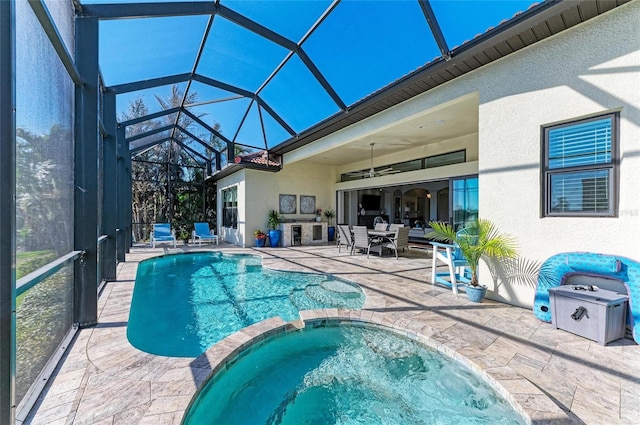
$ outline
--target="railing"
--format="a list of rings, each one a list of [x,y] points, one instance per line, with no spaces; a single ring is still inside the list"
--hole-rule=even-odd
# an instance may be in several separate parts
[[[16,281],[16,297],[24,293],[31,288],[54,274],[66,265],[74,261],[84,255],[84,251],[74,251],[62,257],[61,257],[46,265],[24,276]]]

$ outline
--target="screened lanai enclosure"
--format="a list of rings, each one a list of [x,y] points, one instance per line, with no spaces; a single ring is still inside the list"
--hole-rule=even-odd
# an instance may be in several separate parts
[[[216,199],[215,180],[245,167],[278,173],[285,154],[492,61],[607,10],[625,1],[564,2],[498,1],[248,1],[240,0],[140,2],[109,0],[1,0],[0,5],[0,331],[0,425],[23,421],[79,328],[97,325],[99,291],[105,282],[116,279],[116,265],[123,261],[132,243],[146,242],[154,222],[170,222],[180,238],[187,237],[195,221],[207,221],[214,229],[222,224],[221,200]],[[541,20],[560,15],[564,18],[524,32],[519,25],[532,17]]]

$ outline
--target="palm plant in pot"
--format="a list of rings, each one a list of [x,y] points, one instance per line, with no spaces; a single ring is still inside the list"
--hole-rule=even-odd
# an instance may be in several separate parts
[[[328,241],[333,241],[335,237],[335,228],[333,225],[333,219],[335,216],[335,211],[329,208],[324,211],[323,214],[327,219],[328,223]]]
[[[434,231],[429,235],[435,239],[443,241],[448,240],[458,249],[467,262],[471,276],[466,288],[467,295],[471,301],[481,302],[486,292],[486,287],[479,284],[477,271],[481,258],[507,259],[516,257],[517,253],[515,240],[511,236],[500,234],[496,226],[488,219],[476,219],[467,224],[464,229],[456,232],[451,225],[437,222],[429,222],[430,226]]]
[[[268,212],[267,221],[267,225],[269,229],[269,239],[270,247],[278,247],[280,242],[281,236],[281,231],[279,227],[283,220],[282,216],[280,215],[278,211],[272,209]]]

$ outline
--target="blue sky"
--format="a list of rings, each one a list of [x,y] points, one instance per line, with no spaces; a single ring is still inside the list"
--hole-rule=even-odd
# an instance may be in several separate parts
[[[436,58],[440,53],[417,1],[345,1],[341,2],[322,24],[302,45],[308,56],[346,104],[351,104]],[[100,22],[100,64],[107,86],[176,74],[191,72],[209,16],[168,17]],[[217,15],[196,73],[254,92],[263,84],[288,53],[287,49],[252,33]],[[294,55],[264,88],[260,95],[296,132],[300,132],[340,110],[298,56]],[[481,1],[431,0],[431,4],[450,50],[529,7],[531,1]],[[222,1],[223,5],[240,13],[297,43],[331,2],[318,0],[300,1]],[[249,101],[235,99],[197,108],[209,123],[219,122],[226,137],[234,137]],[[259,146],[263,141],[258,111],[254,106],[238,135],[238,142]],[[170,86],[141,92],[118,96],[118,112],[125,110],[132,99],[141,95],[152,112],[159,109],[153,94],[165,97],[169,94]],[[288,138],[288,133],[269,116],[265,121],[265,129],[270,147]],[[192,89],[198,92],[200,101],[230,98],[235,94],[194,84]],[[114,2],[109,1],[84,1],[88,3]]]

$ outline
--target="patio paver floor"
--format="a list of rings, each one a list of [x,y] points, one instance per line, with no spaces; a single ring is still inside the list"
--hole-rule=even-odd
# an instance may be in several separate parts
[[[202,247],[232,253],[253,253],[263,255],[263,266],[279,269],[328,273],[359,283],[368,298],[362,311],[329,310],[305,312],[303,318],[320,317],[349,318],[383,324],[430,341],[450,354],[487,373],[490,379],[498,381],[537,423],[634,424],[640,422],[640,347],[630,340],[617,340],[604,348],[592,341],[553,328],[551,324],[538,321],[530,310],[486,300],[479,304],[469,302],[463,292],[455,297],[450,290],[429,284],[431,261],[425,250],[413,250],[399,258],[351,255],[332,246],[252,249],[223,244]],[[25,423],[33,425],[48,424],[179,424],[192,396],[217,363],[256,336],[284,325],[277,317],[252,326],[221,341],[198,358],[171,358],[144,353],[131,346],[126,338],[126,328],[138,261],[165,253],[200,250],[193,246],[176,248],[133,247],[127,257],[127,261],[118,265],[117,280],[106,285],[99,300],[98,326],[80,330],[66,357]]]

